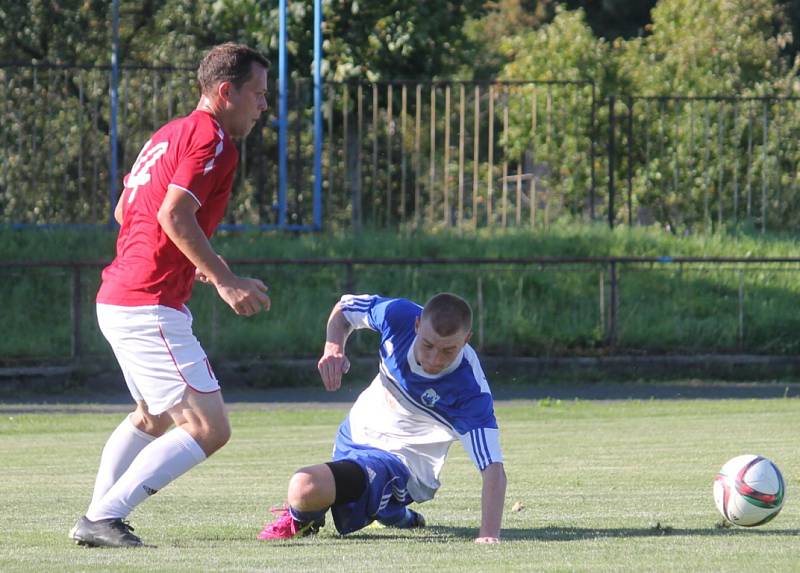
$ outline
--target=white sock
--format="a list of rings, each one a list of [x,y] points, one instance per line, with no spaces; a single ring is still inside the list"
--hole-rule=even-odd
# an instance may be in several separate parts
[[[139,452],[156,438],[136,428],[130,420],[130,414],[119,425],[107,440],[102,453],[96,479],[90,508],[97,504],[100,500],[128,468]]]
[[[90,520],[95,521],[101,519],[124,518],[139,504],[193,467],[206,459],[205,453],[191,435],[181,428],[177,427],[152,442],[142,450],[129,467],[97,504],[93,504],[85,516]]]

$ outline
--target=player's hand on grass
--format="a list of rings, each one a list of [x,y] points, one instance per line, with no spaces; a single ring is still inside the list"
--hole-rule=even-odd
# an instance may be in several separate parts
[[[240,277],[235,277],[231,282],[217,285],[217,290],[219,295],[223,300],[227,304],[239,315],[246,316],[251,316],[263,310],[269,311],[271,302],[269,297],[266,293],[268,288],[261,280],[252,278]]]
[[[326,342],[324,352],[322,357],[318,363],[318,367],[325,389],[329,391],[334,391],[340,388],[343,374],[347,373],[350,368],[350,363],[343,351],[342,347],[337,344]]]
[[[474,540],[475,543],[480,544],[495,544],[500,543],[500,539],[496,537],[479,537]]]

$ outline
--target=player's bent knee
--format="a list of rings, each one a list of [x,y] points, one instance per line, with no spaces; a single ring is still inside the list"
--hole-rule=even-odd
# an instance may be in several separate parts
[[[228,428],[224,433],[220,433],[216,434],[214,444],[214,451],[218,450],[225,446],[230,440],[231,436],[230,428]]]
[[[331,505],[333,501],[335,490],[333,479],[330,473],[324,465],[318,465],[301,468],[290,479],[288,491],[288,500],[290,505],[299,509],[305,509],[311,507],[315,509]]]
[[[182,424],[183,429],[188,433],[196,440],[207,456],[209,456],[220,449],[227,444],[231,437],[231,428],[226,418],[213,425],[207,424]]]
[[[293,493],[296,497],[303,498],[313,494],[319,486],[319,480],[315,475],[312,468],[302,468],[293,474],[289,483],[289,491]]]
[[[212,451],[216,451],[220,449],[228,443],[232,435],[231,426],[226,419],[217,425],[209,429],[206,439],[209,443]],[[207,452],[209,456],[211,452]]]

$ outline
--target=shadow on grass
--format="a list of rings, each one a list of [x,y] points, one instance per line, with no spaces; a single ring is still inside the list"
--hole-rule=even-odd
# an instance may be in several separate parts
[[[534,528],[503,528],[501,538],[505,541],[572,541],[613,538],[681,537],[726,537],[749,536],[763,537],[786,536],[800,536],[800,530],[794,529],[777,530],[773,529],[757,529],[713,527],[684,529],[660,525],[644,528],[596,528],[548,527]],[[430,536],[426,541],[444,541],[456,539],[474,539],[476,535],[476,528],[437,526],[433,526],[426,529]]]
[[[503,528],[502,533],[503,542],[516,541],[564,542],[600,539],[625,539],[659,537],[747,537],[764,538],[785,536],[790,537],[800,537],[800,529],[756,529],[715,527],[682,529],[659,525],[643,528],[578,528],[553,526],[537,528]],[[360,531],[341,537],[334,532],[319,538],[327,544],[341,542],[409,541],[414,540],[430,543],[448,543],[456,541],[472,541],[477,536],[477,529],[466,527],[430,526],[423,530],[406,531],[388,528],[374,531]],[[290,540],[295,543],[302,540]]]
[[[757,529],[712,527],[683,529],[660,525],[643,528],[576,528],[555,526],[536,528],[505,528],[502,532],[502,541],[568,542],[601,539],[625,539],[659,537],[747,537],[764,538],[785,536],[790,537],[800,537],[800,529]],[[328,545],[342,545],[360,543],[420,541],[426,543],[449,543],[457,541],[471,541],[477,536],[477,529],[468,527],[430,526],[422,530],[400,530],[392,528],[368,529],[341,536],[332,528],[323,531],[317,536],[294,539],[263,541],[258,542],[266,547],[272,545],[313,545],[317,543]],[[255,540],[255,533],[250,532],[243,538],[239,534],[202,536],[194,539],[209,542],[230,542],[247,544]]]

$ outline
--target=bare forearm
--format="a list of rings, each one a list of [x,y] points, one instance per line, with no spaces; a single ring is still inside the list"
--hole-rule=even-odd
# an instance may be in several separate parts
[[[159,212],[158,219],[165,233],[176,246],[191,262],[195,267],[207,277],[209,281],[216,285],[224,284],[234,278],[233,274],[215,252],[193,215],[189,217],[182,213],[167,210]]]
[[[347,339],[354,328],[345,317],[338,302],[334,307],[329,317],[326,330],[326,340],[321,358],[318,363],[318,368],[323,383],[327,391],[334,391],[340,388],[343,375],[349,371],[350,364],[345,354],[345,346]]]
[[[492,463],[483,471],[482,502],[482,517],[479,537],[499,538],[503,513],[507,481],[503,463]]]
[[[332,344],[340,347],[343,352],[347,340],[353,330],[352,325],[347,321],[338,302],[334,307],[329,317],[326,330],[326,344]]]

